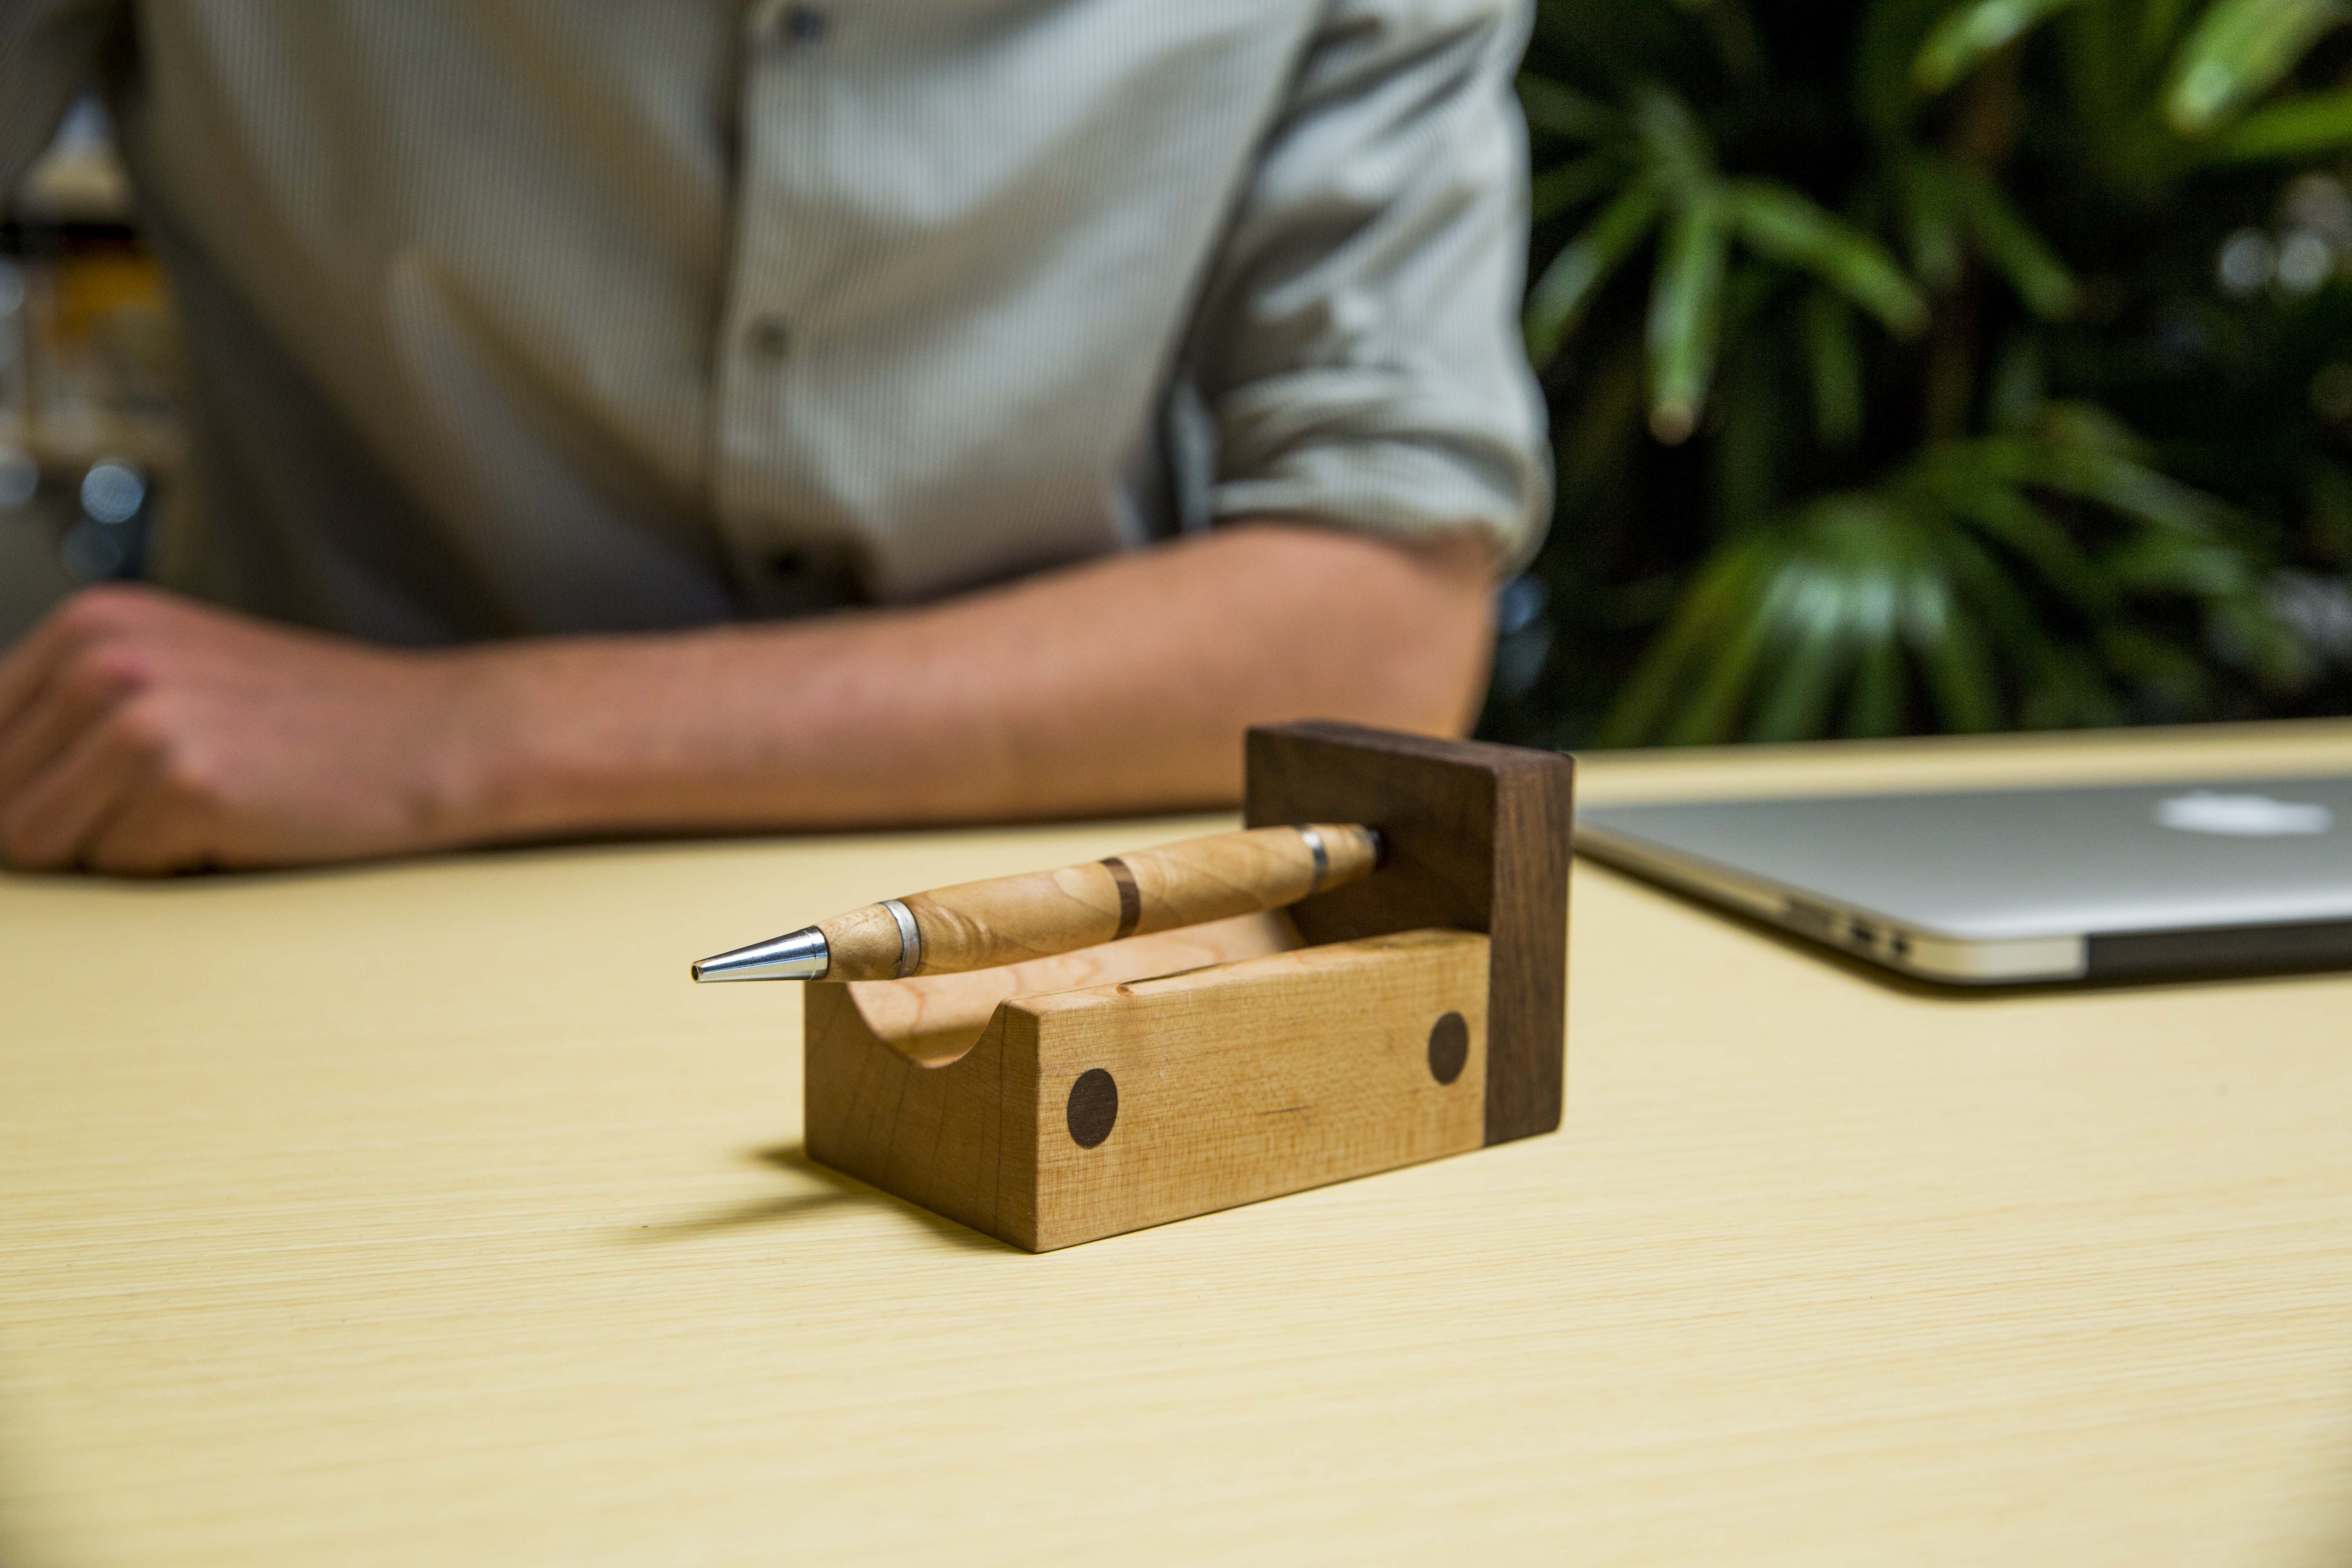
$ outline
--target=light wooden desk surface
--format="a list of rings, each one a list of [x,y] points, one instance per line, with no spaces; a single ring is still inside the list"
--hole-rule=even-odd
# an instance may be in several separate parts
[[[1575,882],[1569,1110],[1561,1134],[1038,1258],[1020,1254],[813,1169],[799,1158],[797,989],[688,986],[684,961],[888,891],[1090,856],[1209,822],[537,851],[349,871],[141,886],[0,879],[0,1562],[49,1565],[1098,1562],[2332,1563],[2352,1561],[2352,977],[1948,1000],[1885,986],[1588,865]],[[1588,800],[1775,788],[2352,768],[2352,725],[2181,735],[1612,759],[1589,768]]]

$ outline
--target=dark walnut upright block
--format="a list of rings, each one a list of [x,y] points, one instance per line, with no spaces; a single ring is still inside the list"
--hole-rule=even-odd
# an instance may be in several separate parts
[[[1387,858],[1372,877],[1292,907],[1291,913],[1307,942],[1328,943],[1425,926],[1483,932],[1491,936],[1485,1135],[1486,1144],[1556,1131],[1561,1119],[1564,1086],[1567,921],[1573,809],[1573,763],[1558,753],[1476,742],[1446,741],[1318,721],[1253,729],[1247,737],[1245,815],[1249,826],[1307,821],[1351,821],[1376,825],[1388,841]]]

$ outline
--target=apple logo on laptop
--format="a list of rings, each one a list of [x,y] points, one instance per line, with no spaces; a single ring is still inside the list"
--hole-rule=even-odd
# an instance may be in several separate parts
[[[2328,832],[2334,825],[2334,814],[2323,805],[2282,801],[2263,795],[2221,793],[2200,790],[2159,801],[2155,816],[2161,826],[2179,831],[2241,837],[2259,837],[2320,835]]]

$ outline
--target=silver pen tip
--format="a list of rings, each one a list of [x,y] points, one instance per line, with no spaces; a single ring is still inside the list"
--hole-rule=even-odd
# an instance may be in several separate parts
[[[829,950],[823,931],[812,927],[704,959],[690,965],[691,977],[698,983],[759,980],[815,980],[824,978],[830,966]]]

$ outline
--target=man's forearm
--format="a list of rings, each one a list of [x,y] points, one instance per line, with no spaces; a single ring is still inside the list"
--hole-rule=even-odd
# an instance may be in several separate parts
[[[0,861],[21,868],[142,873],[350,859],[498,841],[605,832],[849,826],[1122,811],[1228,803],[1239,790],[1239,733],[1249,723],[1318,714],[1437,731],[1465,723],[1486,673],[1488,599],[1482,547],[1466,541],[1411,550],[1333,531],[1257,524],[919,609],[669,636],[543,640],[435,653],[396,652],[257,621],[152,590],[114,586],[79,594],[0,658]]]
[[[1482,692],[1490,637],[1485,547],[1466,537],[1413,550],[1326,530],[1261,523],[1045,576],[927,608],[653,638],[573,639],[470,653],[472,700],[457,705],[461,838],[510,838],[601,830],[851,825],[1045,816],[1226,804],[1239,795],[1239,733],[1247,724],[1318,715],[1424,731],[1459,732]]]

